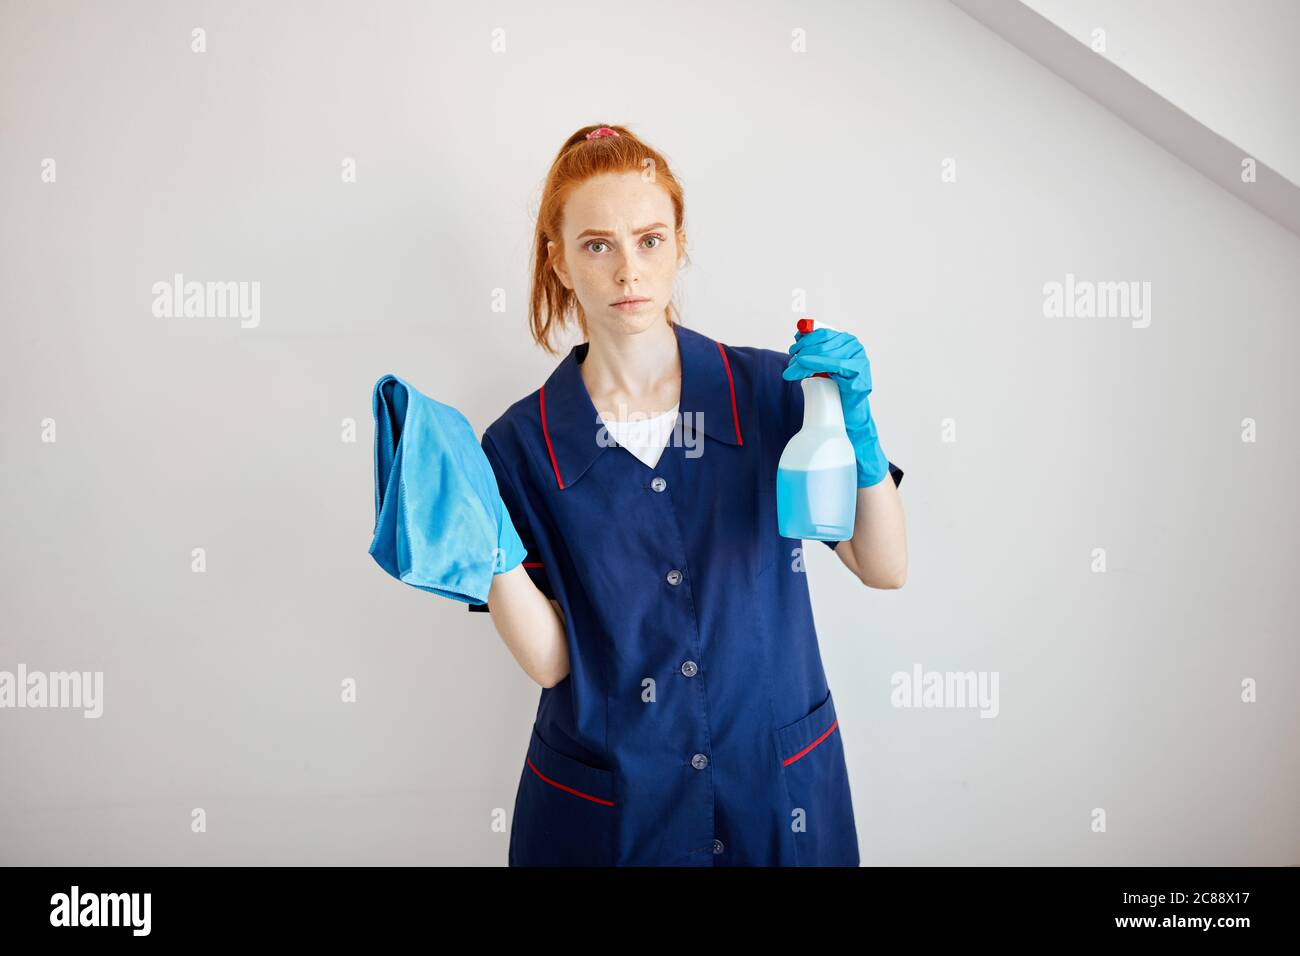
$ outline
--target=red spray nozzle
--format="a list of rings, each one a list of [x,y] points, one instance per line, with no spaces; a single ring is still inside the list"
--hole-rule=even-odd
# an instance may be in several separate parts
[[[797,320],[797,331],[801,333],[806,334],[814,330],[814,320],[808,316]],[[823,377],[830,378],[829,374],[825,372],[815,372],[812,377]]]

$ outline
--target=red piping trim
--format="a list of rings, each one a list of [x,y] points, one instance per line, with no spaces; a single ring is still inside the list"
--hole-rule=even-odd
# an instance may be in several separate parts
[[[556,477],[558,485],[561,491],[564,487],[547,428],[545,409],[544,385],[539,390],[539,397],[541,421],[544,437]]]
[[[611,801],[590,795],[552,780],[541,773],[534,765],[530,757],[527,760],[528,765],[542,780],[551,785],[588,800],[604,805],[611,806],[616,805]]]
[[[743,439],[741,435],[738,418],[737,406],[733,380],[728,358],[721,342],[715,344],[717,344],[723,360],[728,379],[733,416],[733,420],[738,444],[743,445]]]
[[[828,729],[820,736],[801,751],[783,761],[783,767],[801,758],[818,745],[835,730],[838,724],[837,718]]]
[[[542,562],[524,562],[523,565],[526,568],[540,568],[544,566]]]

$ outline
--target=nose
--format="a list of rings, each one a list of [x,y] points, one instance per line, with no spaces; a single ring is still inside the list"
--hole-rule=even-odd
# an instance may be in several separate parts
[[[635,283],[639,277],[639,273],[637,269],[634,256],[631,252],[625,251],[620,256],[616,273],[616,280],[621,283]]]

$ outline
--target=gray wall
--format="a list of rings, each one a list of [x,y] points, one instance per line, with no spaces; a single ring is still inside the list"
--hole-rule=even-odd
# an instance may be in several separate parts
[[[371,384],[390,370],[465,412],[480,431],[555,366],[526,336],[527,256],[541,179],[562,139],[585,122],[627,122],[666,152],[686,184],[693,263],[680,277],[686,323],[728,344],[787,347],[798,289],[818,322],[857,333],[871,356],[882,445],[904,470],[911,578],[900,592],[864,589],[826,548],[808,548],[816,620],[849,760],[863,859],[867,864],[1300,864],[1297,672],[1297,356],[1300,240],[1212,185],[943,0],[805,5],[663,3],[648,18],[607,4],[565,14],[523,3],[438,8],[426,3],[4,3],[0,31],[0,305],[4,326],[1,670],[103,672],[103,716],[67,709],[0,709],[0,863],[504,863],[509,815],[539,691],[514,664],[487,617],[391,580],[366,554],[373,522]],[[260,283],[260,319],[156,317],[152,286],[174,276]],[[914,669],[998,674],[998,712],[893,707],[890,675]],[[1044,284],[1077,279],[1151,283],[1151,320],[1044,316]],[[207,52],[191,52],[192,28],[206,29]],[[794,29],[806,30],[807,53],[790,51]],[[340,702],[345,679],[357,681],[357,702]]]
[[[1295,50],[1300,37],[1300,5],[1291,0],[1023,0],[1026,4],[1080,41],[1091,46],[1095,28],[1105,30],[1106,47],[1103,55],[1189,114],[1296,183],[1300,183],[1300,58]]]

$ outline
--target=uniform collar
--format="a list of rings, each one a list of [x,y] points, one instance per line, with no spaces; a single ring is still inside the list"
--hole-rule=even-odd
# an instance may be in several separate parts
[[[538,392],[543,437],[558,485],[562,490],[574,484],[606,448],[596,441],[602,424],[578,368],[589,352],[589,341],[574,346]],[[707,436],[730,445],[743,445],[731,366],[724,345],[677,323],[673,327],[678,344],[682,376],[679,408],[683,429],[699,426]]]

